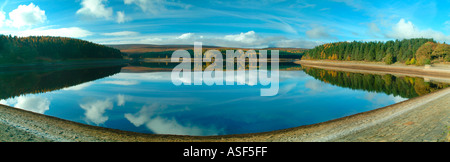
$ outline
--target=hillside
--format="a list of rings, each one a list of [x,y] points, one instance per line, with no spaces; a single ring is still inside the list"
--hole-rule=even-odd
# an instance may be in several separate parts
[[[153,58],[171,58],[172,53],[177,50],[181,49],[188,50],[191,54],[193,58],[193,53],[194,45],[156,45],[134,44],[125,44],[123,45],[107,45],[111,47],[118,49],[130,58],[138,59]],[[280,58],[300,59],[307,49],[301,48],[263,48],[261,49],[254,49],[257,53],[261,50],[279,50]],[[226,50],[236,50],[240,49],[246,51],[252,49],[244,48],[218,47],[217,46],[202,46],[202,51],[211,50],[219,50],[225,56]],[[270,52],[267,53],[270,55]]]
[[[17,64],[49,62],[55,62],[69,60],[98,59],[123,59],[122,53],[119,50],[109,47],[101,45],[78,39],[59,37],[36,36],[30,37],[16,37],[0,35],[0,64]]]

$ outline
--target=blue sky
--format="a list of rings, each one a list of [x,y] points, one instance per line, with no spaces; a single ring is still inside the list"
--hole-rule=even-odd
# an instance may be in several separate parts
[[[205,45],[211,45],[235,47],[297,47],[310,48],[324,43],[340,41],[372,41],[377,40],[381,41],[399,39],[420,37],[433,38],[440,42],[450,42],[450,0],[387,0],[383,1],[345,0],[248,0],[244,1],[226,0],[207,1],[203,0],[48,0],[1,0],[0,5],[0,34],[22,36],[39,35],[62,36],[78,38],[102,44],[127,44],[131,43],[146,44],[192,44],[196,41],[200,41]]]

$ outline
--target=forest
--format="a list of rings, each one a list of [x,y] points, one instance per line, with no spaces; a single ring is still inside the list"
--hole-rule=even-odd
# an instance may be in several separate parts
[[[438,43],[432,39],[422,38],[415,38],[413,39],[393,40],[384,42],[378,41],[374,42],[363,42],[359,41],[330,43],[321,45],[309,50],[305,54],[304,59],[317,59],[334,60],[357,61],[384,62],[387,64],[392,64],[397,62],[409,65],[421,65],[430,64],[438,62],[450,62],[450,45],[443,43]]]
[[[5,64],[37,63],[46,62],[50,62],[70,60],[91,59],[123,59],[122,53],[119,50],[101,45],[78,39],[59,37],[38,36],[22,37],[0,35],[0,63]]]

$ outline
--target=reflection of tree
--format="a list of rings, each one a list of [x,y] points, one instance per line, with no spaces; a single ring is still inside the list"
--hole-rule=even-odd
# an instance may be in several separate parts
[[[56,90],[68,87],[95,80],[115,74],[120,72],[122,66],[114,66],[112,67],[98,67],[84,68],[57,70],[48,70],[12,72],[6,72],[0,73],[0,89],[2,90],[0,93],[0,99],[5,99],[26,94],[42,93]]]
[[[335,85],[342,87],[347,87],[353,89],[365,90],[371,92],[382,92],[387,94],[391,94],[395,96],[400,96],[404,98],[411,98],[423,95],[449,86],[449,84],[441,83],[425,82],[423,78],[411,77],[406,76],[402,77],[397,77],[389,74],[383,75],[366,74],[326,70],[308,67],[303,67],[304,71],[308,74],[317,79],[330,84]]]
[[[416,83],[414,84],[414,88],[417,94],[419,95],[423,95],[429,93],[431,90],[432,92],[432,87],[430,86],[433,86],[429,83],[424,82],[424,80],[416,80]]]

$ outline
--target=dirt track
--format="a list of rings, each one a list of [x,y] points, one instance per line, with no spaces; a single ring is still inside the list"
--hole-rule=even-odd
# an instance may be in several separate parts
[[[95,142],[104,141],[164,141],[173,142],[180,141],[184,142],[193,141],[221,141],[225,142],[240,141],[246,142],[261,141],[336,141],[415,141],[419,142],[426,141],[450,141],[450,87],[430,94],[415,98],[383,108],[327,122],[283,130],[270,132],[251,134],[219,136],[203,137],[160,135],[141,134],[85,125],[9,107],[0,105],[0,141],[14,141],[18,142],[27,141],[91,141]],[[446,77],[445,73],[443,76],[439,75],[439,77]],[[409,72],[403,70],[401,73]]]

